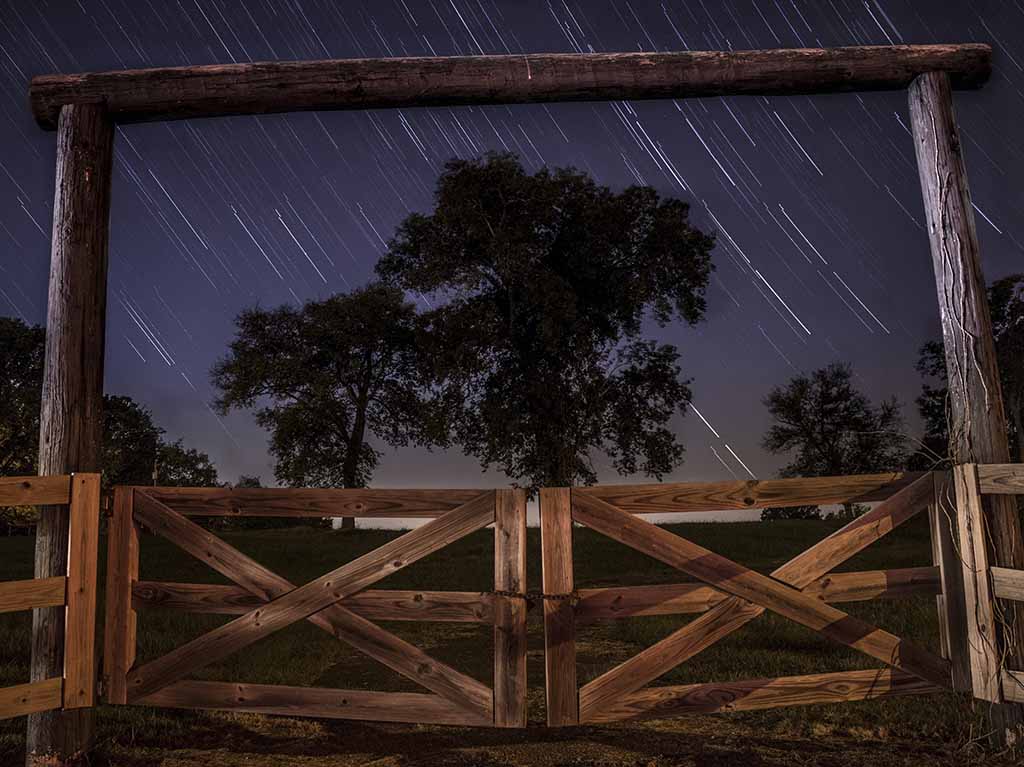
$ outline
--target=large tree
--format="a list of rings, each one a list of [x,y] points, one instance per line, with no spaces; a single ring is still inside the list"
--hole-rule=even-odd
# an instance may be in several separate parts
[[[989,287],[988,297],[1010,441],[1011,458],[1016,461],[1024,461],[1024,274],[1015,274],[996,281]],[[922,377],[922,389],[916,403],[925,428],[921,446],[911,459],[912,468],[929,469],[947,462],[949,454],[948,403],[947,373],[943,343],[936,341],[929,341],[921,347],[917,368]]]
[[[595,482],[592,453],[603,452],[619,472],[661,476],[682,462],[683,450],[668,422],[689,403],[690,391],[680,372],[676,347],[646,339],[642,331],[647,319],[663,325],[675,318],[694,325],[703,317],[714,240],[689,224],[687,204],[675,199],[663,199],[650,187],[630,187],[616,194],[575,169],[542,170],[530,175],[512,155],[490,154],[475,161],[449,161],[437,184],[434,210],[430,215],[412,214],[402,222],[377,268],[382,278],[424,297],[431,308],[423,317],[428,329],[423,346],[449,435],[470,455],[531,487]]]
[[[763,447],[773,454],[789,454],[792,460],[780,472],[782,477],[801,477],[847,475],[902,470],[907,460],[900,407],[894,398],[875,405],[854,386],[852,369],[849,365],[834,363],[808,374],[797,375],[784,386],[775,387],[763,401],[774,420],[763,440]],[[843,510],[846,516],[853,516],[854,506],[846,503]],[[806,515],[807,509],[800,509],[800,515]]]
[[[365,487],[377,466],[381,453],[370,441],[374,438],[397,447],[414,441],[430,444],[434,430],[427,407],[420,397],[417,370],[417,319],[414,306],[397,289],[373,283],[362,289],[298,307],[247,310],[237,317],[235,337],[226,356],[215,365],[211,375],[219,394],[215,404],[222,413],[235,408],[256,409],[257,422],[270,432],[276,480],[290,486]]]
[[[45,333],[44,328],[28,325],[14,318],[0,317],[0,476],[34,474],[38,455],[39,419]]]

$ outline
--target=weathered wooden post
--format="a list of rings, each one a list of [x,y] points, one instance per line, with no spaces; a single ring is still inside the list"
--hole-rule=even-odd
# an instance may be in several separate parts
[[[56,171],[39,456],[40,475],[98,471],[101,438],[109,215],[114,130],[102,104],[65,105],[60,111],[57,139]],[[35,713],[28,718],[26,766],[34,767],[76,764],[92,743],[93,708]],[[62,608],[35,609],[32,633],[31,680],[63,675],[65,616]],[[67,566],[69,519],[66,507],[44,507],[36,529],[35,578],[63,575]]]
[[[950,80],[946,73],[932,72],[918,76],[909,87],[910,112],[939,300],[949,386],[951,456],[955,463],[1004,463],[1009,461],[1008,436],[985,284],[981,268],[978,241],[958,129],[955,119]],[[1013,499],[1009,496],[984,497],[984,514],[993,564],[1006,567],[1024,569],[1024,543]],[[1009,667],[1024,668],[1024,614],[1013,603],[1005,602],[1000,606],[1004,621],[999,627],[1000,648]],[[993,740],[997,745],[1016,745],[1024,734],[1024,708],[1011,703],[988,704]]]

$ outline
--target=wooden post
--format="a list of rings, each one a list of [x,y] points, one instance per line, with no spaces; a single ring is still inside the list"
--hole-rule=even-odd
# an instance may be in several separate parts
[[[929,506],[929,523],[933,553],[933,562],[939,569],[942,592],[936,596],[939,621],[942,655],[951,662],[953,677],[953,689],[963,692],[972,692],[969,652],[967,645],[968,631],[964,600],[964,576],[959,544],[957,502],[951,474],[947,472],[934,472],[935,495]]]
[[[101,104],[65,106],[60,113],[57,141],[56,172],[38,473],[45,475],[98,470],[102,425],[102,399],[106,297],[108,228],[114,129]],[[93,729],[92,708],[36,713],[28,717],[26,764],[30,767],[72,764],[90,747]],[[64,674],[65,613],[57,607],[33,611],[31,679],[35,681]],[[36,534],[35,578],[64,575],[68,562],[69,518],[67,507],[42,507]]]
[[[1008,436],[985,284],[981,268],[979,248],[959,133],[955,119],[950,79],[945,73],[933,72],[916,77],[909,90],[909,105],[939,301],[949,385],[951,454],[955,463],[1005,463],[1009,461]],[[1024,569],[1024,544],[1013,498],[991,497],[983,500],[984,519],[993,565]],[[1024,614],[1017,605],[1007,602],[1000,605],[1004,621],[999,628],[1002,655],[1012,668],[1024,668]],[[1024,708],[1001,704],[988,707],[995,745],[1018,743],[1024,734]]]
[[[579,699],[576,674],[575,639],[575,621],[573,605],[569,599],[545,598],[543,604],[545,635],[545,665],[547,724],[554,727],[579,724]],[[570,595],[574,589],[571,502],[570,488],[543,488],[540,492],[540,504],[543,592],[549,596]]]
[[[499,727],[526,727],[526,695],[527,605],[524,596],[498,596],[495,603],[494,618],[494,724]],[[520,594],[526,591],[526,495],[522,489],[498,489],[496,493],[495,526],[495,590]]]
[[[139,574],[138,535],[133,516],[133,490],[129,487],[115,487],[112,514],[108,528],[108,552],[106,572],[106,601],[103,672],[104,699],[107,703],[122,704],[127,703],[127,675],[134,663],[136,643],[136,614],[132,605],[132,587]]]

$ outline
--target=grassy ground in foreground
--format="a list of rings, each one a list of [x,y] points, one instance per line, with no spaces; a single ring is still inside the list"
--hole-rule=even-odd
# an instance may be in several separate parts
[[[741,765],[945,765],[1010,763],[981,752],[974,740],[982,733],[982,720],[963,699],[951,694],[573,729],[505,731],[357,723],[124,707],[100,707],[98,714],[98,762],[117,765],[380,765]],[[202,669],[193,678],[345,688],[416,691],[418,687],[304,622],[264,639],[239,654]],[[768,613],[660,679],[656,684],[679,684],[876,667],[876,662]],[[401,534],[394,531],[364,530],[348,533],[296,528],[225,533],[228,542],[296,583],[303,583]],[[768,572],[837,528],[831,521],[676,525],[667,528],[761,572]],[[488,591],[493,585],[493,534],[488,529],[465,539],[380,582],[381,587]],[[578,634],[578,672],[581,685],[673,631],[690,616],[632,618],[582,627]],[[686,577],[591,531],[574,531],[577,587],[678,582]],[[385,627],[490,686],[492,679],[492,630],[471,624],[394,622]],[[934,598],[847,604],[844,609],[894,633],[936,650],[937,630]],[[230,618],[153,610],[139,613],[139,661],[153,659]],[[919,517],[842,566],[840,570],[883,569],[931,564],[927,526]],[[224,583],[221,577],[162,539],[143,535],[141,579]],[[0,686],[28,681],[30,614],[0,614]],[[529,661],[531,725],[543,722],[543,631],[537,608],[531,612]],[[33,538],[0,538],[0,581],[31,577]],[[23,750],[24,718],[0,723],[0,766],[20,764]],[[539,533],[529,529],[529,587],[540,587]]]

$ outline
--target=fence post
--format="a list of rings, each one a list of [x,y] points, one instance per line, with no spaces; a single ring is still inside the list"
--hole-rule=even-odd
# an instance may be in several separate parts
[[[112,514],[108,528],[108,544],[103,669],[103,698],[108,703],[124,705],[127,701],[127,674],[133,666],[136,642],[136,615],[132,605],[132,583],[138,579],[139,565],[138,533],[133,518],[134,490],[129,487],[114,487]]]
[[[934,496],[929,505],[929,523],[934,565],[938,567],[940,573],[941,593],[936,596],[942,655],[951,662],[953,689],[963,692],[971,692],[972,688],[967,642],[968,638],[967,618],[965,610],[963,568],[960,556],[957,504],[952,475],[949,471],[933,472],[934,486]]]
[[[499,727],[526,727],[527,645],[527,606],[525,597],[513,596],[497,596],[495,604],[494,621],[494,724]],[[526,492],[521,489],[498,489],[496,493],[495,522],[495,590],[520,594],[526,591]]]
[[[114,130],[102,103],[63,106],[59,117],[43,389],[40,420],[39,474],[44,475],[98,470],[102,427],[102,407],[109,216]],[[28,717],[25,764],[53,767],[72,763],[91,748],[93,729],[92,708],[39,712]],[[33,611],[31,679],[40,680],[64,674],[65,615],[62,609],[48,608]],[[65,574],[68,560],[69,518],[65,507],[43,507],[36,533],[35,577],[42,578]]]
[[[1004,407],[978,239],[949,76],[937,71],[918,76],[909,87],[909,108],[939,302],[949,386],[950,418],[950,454],[955,464],[1008,462],[1010,457]],[[980,504],[994,565],[1024,570],[1024,541],[1015,503],[1008,497],[985,498]],[[1007,619],[996,628],[1002,653],[1015,667],[1024,667],[1024,607],[1006,601],[999,606]],[[1020,743],[1024,733],[1024,707],[1008,704],[987,706],[993,745],[1000,748]]]
[[[65,662],[63,705],[65,709],[89,708],[95,705],[96,659],[95,647],[97,590],[97,567],[100,495],[100,478],[98,474],[72,474],[69,510],[69,552],[67,568],[66,595]]]
[[[544,598],[543,605],[545,636],[545,667],[547,719],[548,726],[564,726],[579,724],[578,691],[576,673],[574,608],[571,600]],[[547,595],[568,595],[574,591],[571,502],[570,488],[542,488],[540,492],[540,506],[543,592]]]

